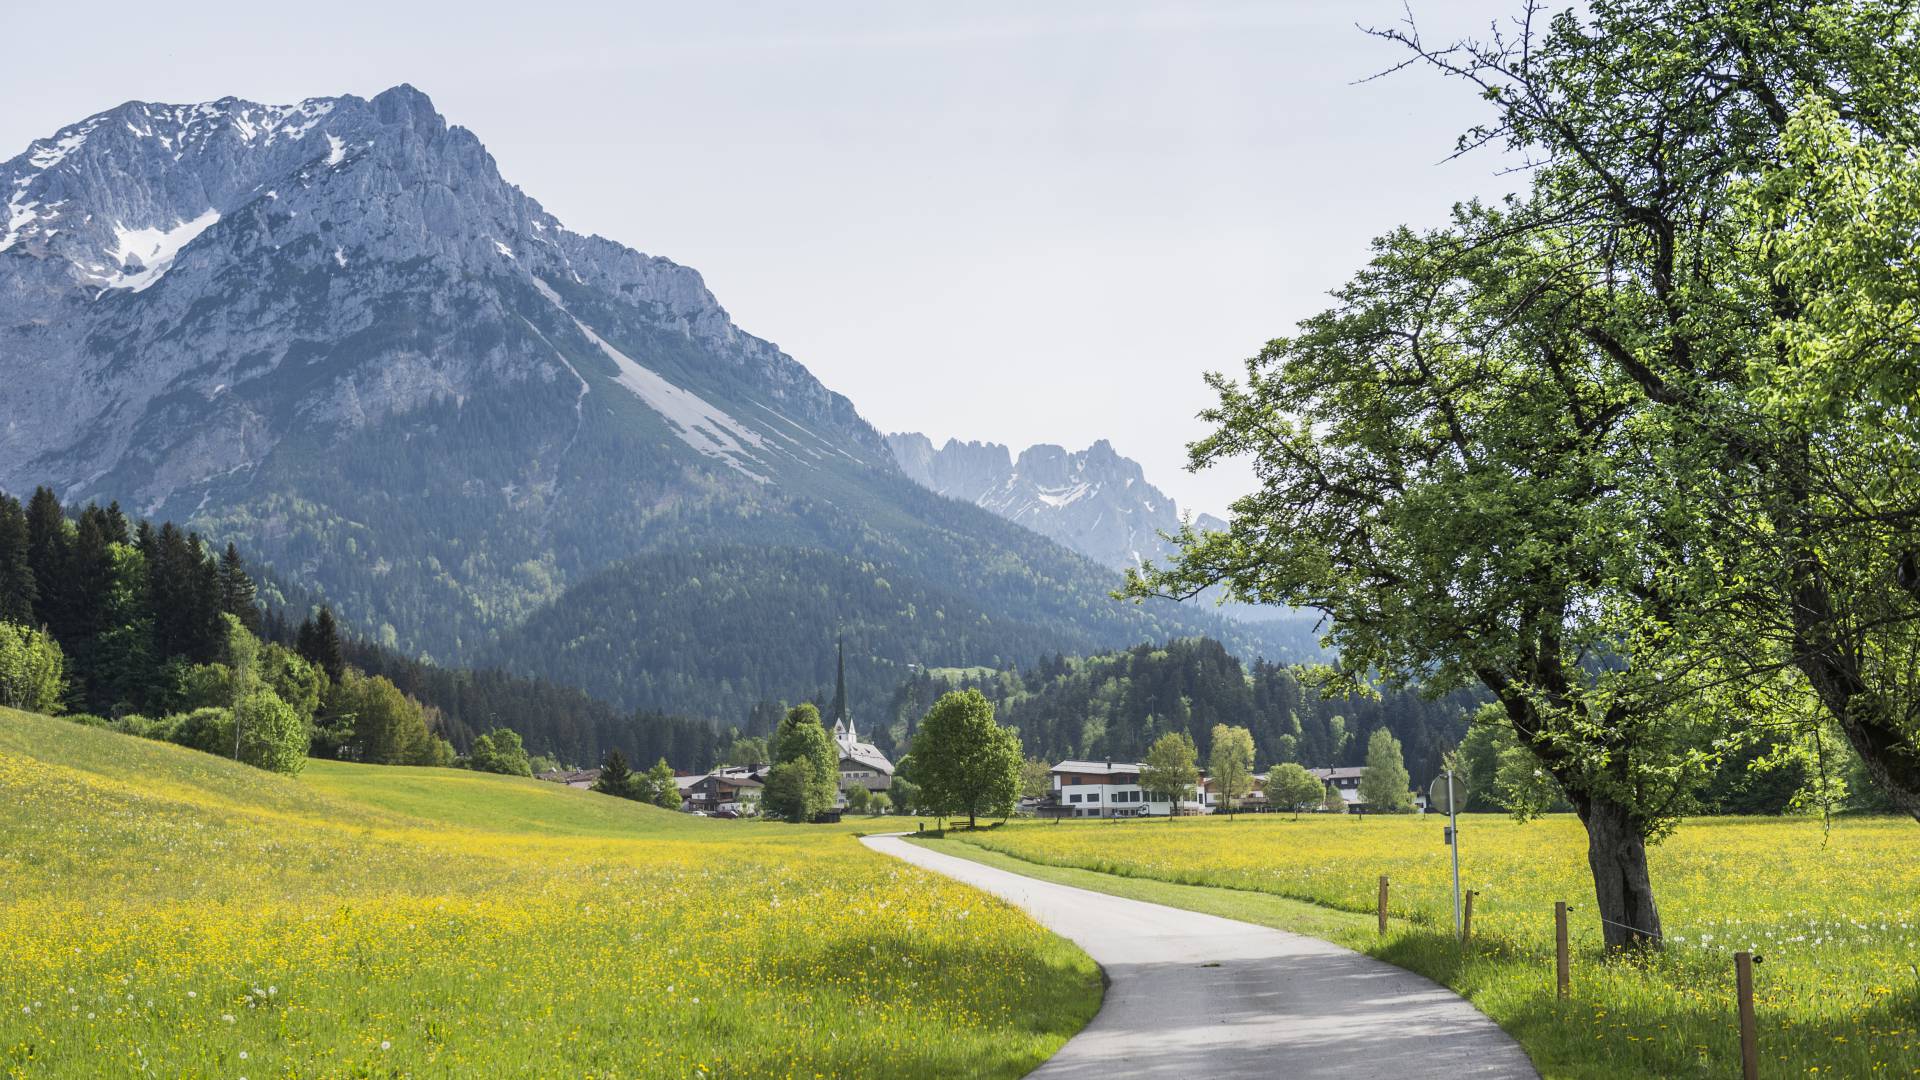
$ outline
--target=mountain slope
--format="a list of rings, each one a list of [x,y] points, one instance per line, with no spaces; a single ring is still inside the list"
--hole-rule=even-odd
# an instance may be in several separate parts
[[[971,600],[1006,624],[1062,637],[1058,649],[1125,644],[1174,632],[1225,632],[1211,611],[1136,608],[1107,599],[1115,579],[1090,563],[980,510],[931,497],[901,475],[879,433],[789,355],[736,327],[692,269],[569,229],[503,178],[474,134],[446,123],[422,93],[402,85],[368,100],[347,96],[272,107],[229,99],[196,107],[129,103],[67,128],[0,166],[0,372],[11,389],[0,403],[0,489],[52,482],[70,500],[116,498],[242,543],[280,573],[315,586],[347,618],[390,647],[456,661],[490,652],[490,642],[604,567],[651,552],[733,546],[819,550],[873,564],[889,580]],[[533,675],[566,669],[560,657],[510,650],[516,667]],[[699,668],[691,676],[713,690],[722,676]],[[708,656],[739,643],[707,635]],[[832,628],[816,627],[822,657]],[[1267,651],[1243,633],[1236,646]]]

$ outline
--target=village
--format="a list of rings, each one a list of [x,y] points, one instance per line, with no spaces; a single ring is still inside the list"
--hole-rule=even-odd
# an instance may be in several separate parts
[[[1018,816],[1042,818],[1133,818],[1278,811],[1365,814],[1370,808],[1360,795],[1363,767],[1323,767],[1304,770],[1322,784],[1322,796],[1316,803],[1276,804],[1267,797],[1268,772],[1251,774],[1249,790],[1229,806],[1212,777],[1202,770],[1192,798],[1175,800],[1142,786],[1142,762],[1065,759],[1050,766],[1045,793],[1024,792],[1015,809]],[[914,807],[878,803],[872,796],[893,789],[895,766],[871,741],[863,741],[850,717],[835,720],[831,733],[839,751],[840,796],[833,817],[846,813],[913,813]],[[676,774],[684,813],[728,819],[758,816],[769,763],[721,766],[701,775]],[[543,771],[537,779],[589,790],[599,778],[600,769]],[[1427,793],[1410,791],[1416,813],[1427,810]]]

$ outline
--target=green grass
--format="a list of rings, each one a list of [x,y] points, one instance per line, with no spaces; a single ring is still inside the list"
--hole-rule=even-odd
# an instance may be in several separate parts
[[[1920,976],[1914,967],[1920,924],[1914,909],[1920,869],[1911,856],[1920,826],[1903,819],[1841,819],[1826,833],[1820,822],[1801,819],[1704,819],[1688,822],[1650,856],[1669,946],[1659,956],[1609,961],[1601,946],[1579,824],[1564,817],[1524,825],[1491,815],[1463,819],[1463,877],[1479,892],[1473,945],[1463,953],[1452,940],[1449,869],[1438,817],[1358,820],[1310,815],[1297,822],[1276,816],[1139,822],[1024,823],[927,842],[930,846],[1050,880],[1322,937],[1419,972],[1456,989],[1513,1034],[1547,1077],[1724,1076],[1738,1073],[1731,950],[1742,947],[1763,954],[1756,991],[1763,1075],[1890,1076],[1920,1073]],[[1552,904],[1563,899],[1575,904],[1573,998],[1558,1003],[1553,991]],[[1379,874],[1392,881],[1390,932],[1379,937],[1373,911]]]
[[[1097,1010],[1101,987],[1090,960],[1007,905],[860,848],[852,831],[700,819],[558,786],[447,770],[387,768],[316,762],[296,781],[209,756],[51,719],[0,710],[0,1075],[15,1077],[138,1075],[209,1077],[1019,1076],[1049,1055]]]

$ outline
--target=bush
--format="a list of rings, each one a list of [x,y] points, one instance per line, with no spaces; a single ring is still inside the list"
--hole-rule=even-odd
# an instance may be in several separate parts
[[[44,631],[0,621],[0,705],[28,711],[51,714],[59,711],[66,688],[64,655],[56,641]]]
[[[167,725],[168,733],[164,737],[177,744],[206,752],[227,756],[233,753],[233,717],[230,709],[209,706],[165,718],[159,723]]]
[[[239,758],[246,763],[270,771],[296,776],[304,766],[309,740],[307,723],[294,708],[281,700],[272,690],[263,688],[251,692],[241,701],[234,714],[239,730]]]
[[[474,770],[516,776],[531,776],[533,772],[530,761],[518,733],[508,728],[497,728],[476,738],[467,761],[468,766]]]

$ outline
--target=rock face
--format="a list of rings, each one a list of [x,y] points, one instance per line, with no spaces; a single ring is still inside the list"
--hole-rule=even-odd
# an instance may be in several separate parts
[[[1212,614],[1109,603],[1112,574],[983,510],[935,497],[902,476],[886,443],[854,408],[773,344],[738,329],[694,270],[567,227],[503,177],[475,134],[447,123],[421,92],[403,84],[367,100],[346,95],[275,107],[232,99],[186,106],[131,102],[61,129],[0,167],[0,488],[20,495],[48,483],[67,501],[115,500],[229,540],[388,645],[454,662],[480,657],[507,631],[554,604],[593,600],[568,588],[627,560],[726,548],[724,567],[819,566],[818,554],[871,589],[819,606],[820,589],[763,573],[760,594],[703,578],[674,593],[629,589],[630,607],[607,615],[669,636],[698,669],[624,672],[623,702],[707,714],[777,607],[786,617],[805,608],[855,634],[865,624],[890,673],[908,665],[994,663],[1000,650],[1081,652],[1181,634],[1234,632]],[[830,625],[786,630],[788,674],[826,655]],[[558,670],[532,646],[496,656],[533,675]],[[815,686],[783,675],[757,684],[792,700]],[[909,640],[936,642],[942,655],[907,655]],[[631,656],[606,634],[614,665]]]
[[[782,459],[841,452],[883,462],[879,435],[789,356],[736,328],[695,271],[567,228],[503,178],[474,134],[447,124],[421,92],[403,85],[372,98],[316,98],[288,107],[229,100],[186,106],[131,102],[61,130],[0,167],[0,344],[12,386],[0,439],[0,487],[52,480],[80,495],[100,486],[156,511],[232,472],[259,466],[294,425],[349,432],[438,400],[463,400],[494,386],[560,387],[584,404],[599,366],[625,371],[612,339],[623,329],[672,338],[697,353],[700,372],[660,371],[669,386],[619,378],[693,453],[767,479]],[[718,379],[751,397],[734,416],[689,384]],[[534,493],[545,486],[531,474],[519,488]],[[597,336],[577,316],[599,315]]]
[[[895,433],[886,440],[901,470],[911,479],[936,493],[977,505],[1084,554],[1100,564],[1121,570],[1167,554],[1172,548],[1161,536],[1179,529],[1182,520],[1174,502],[1147,481],[1139,464],[1118,454],[1104,438],[1076,453],[1048,443],[1031,446],[1014,459],[1007,447],[999,444],[951,440],[938,449],[921,433]],[[1223,521],[1201,514],[1194,523],[1201,528],[1225,528]]]

